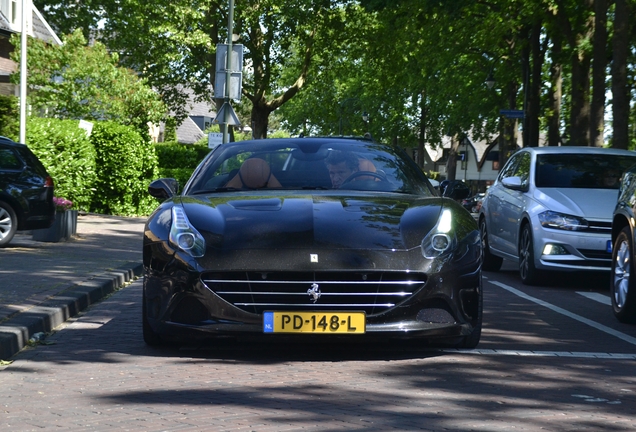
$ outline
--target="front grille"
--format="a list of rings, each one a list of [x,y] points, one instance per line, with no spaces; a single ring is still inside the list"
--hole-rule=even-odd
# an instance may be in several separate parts
[[[267,310],[283,311],[322,310],[350,310],[365,311],[367,315],[379,314],[405,301],[425,284],[426,276],[422,274],[398,272],[223,272],[204,273],[201,278],[208,288],[226,301],[247,312],[260,314]]]
[[[612,224],[610,220],[610,222],[596,221],[588,221],[588,229],[585,230],[586,233],[594,233],[611,234]]]

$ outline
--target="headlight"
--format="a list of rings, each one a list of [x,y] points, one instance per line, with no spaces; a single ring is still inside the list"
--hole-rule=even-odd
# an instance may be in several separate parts
[[[580,231],[588,229],[589,226],[587,221],[583,218],[551,211],[546,211],[539,214],[538,217],[540,222],[543,227],[548,228],[559,229],[571,231]]]
[[[426,235],[421,244],[422,253],[424,257],[430,259],[437,258],[455,247],[456,243],[456,239],[455,234],[452,229],[452,212],[448,209],[444,209],[435,227]]]
[[[174,206],[172,209],[172,221],[169,238],[171,243],[175,246],[194,257],[202,257],[205,252],[205,241],[203,237],[190,223],[182,206]]]

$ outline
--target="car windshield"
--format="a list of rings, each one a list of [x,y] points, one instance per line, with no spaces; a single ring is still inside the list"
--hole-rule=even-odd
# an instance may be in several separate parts
[[[592,188],[619,189],[620,179],[625,170],[636,163],[636,154],[632,156],[611,154],[563,154],[543,154],[537,155],[537,165],[535,181],[537,187],[574,188]]]
[[[191,194],[237,190],[273,189],[292,190],[313,190],[344,189],[431,195],[435,194],[415,164],[409,159],[394,151],[390,147],[372,143],[362,144],[358,141],[305,139],[247,141],[219,147],[200,166],[184,190],[184,194]]]

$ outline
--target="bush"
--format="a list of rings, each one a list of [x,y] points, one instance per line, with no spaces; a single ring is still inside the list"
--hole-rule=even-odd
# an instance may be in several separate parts
[[[156,206],[156,200],[148,194],[147,188],[151,181],[157,178],[158,171],[156,154],[153,145],[147,141],[131,126],[123,126],[113,122],[96,122],[92,130],[91,140],[96,150],[98,171],[98,180],[90,210],[100,213],[128,216],[149,214]]]
[[[0,135],[12,138],[12,139],[17,140],[19,135],[19,120],[18,98],[11,96],[0,95]]]
[[[96,179],[96,155],[95,150],[84,129],[80,129],[78,120],[66,120],[29,117],[27,121],[27,142],[29,147],[41,161],[53,179],[55,188],[55,196],[66,198],[73,202],[73,209],[88,211],[91,203]]]
[[[154,145],[158,158],[159,172],[158,177],[174,178],[178,181],[180,186],[183,187],[191,175],[194,170],[207,154],[211,150],[205,145],[180,144],[175,142],[170,143],[159,143]]]

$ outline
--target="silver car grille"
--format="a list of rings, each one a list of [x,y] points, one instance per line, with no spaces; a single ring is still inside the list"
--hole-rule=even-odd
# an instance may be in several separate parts
[[[384,312],[407,300],[426,283],[426,276],[422,274],[401,272],[260,272],[216,272],[202,274],[201,280],[213,292],[227,302],[247,312],[260,314],[267,310],[283,311],[324,310],[350,310],[365,311],[368,316]]]
[[[585,232],[601,233],[611,235],[612,224],[611,222],[595,221],[588,221],[588,227]]]

